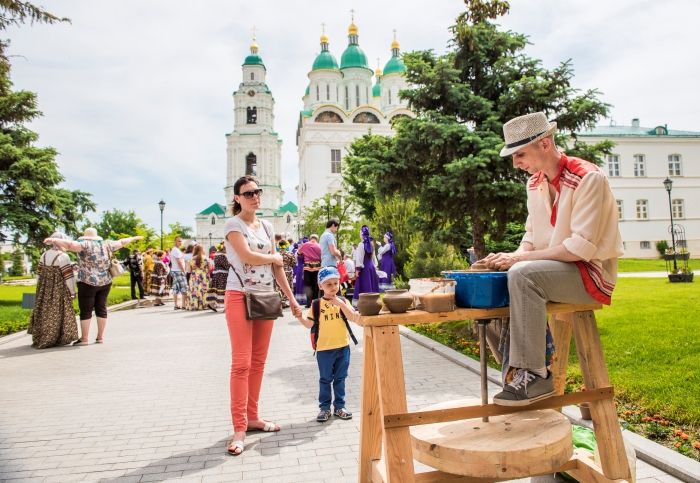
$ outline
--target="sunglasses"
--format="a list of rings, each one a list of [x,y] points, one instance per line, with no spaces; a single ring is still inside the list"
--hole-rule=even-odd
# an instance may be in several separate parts
[[[259,197],[263,194],[263,190],[261,189],[256,189],[254,190],[241,193],[241,197],[242,196],[247,199],[251,199],[255,196]]]

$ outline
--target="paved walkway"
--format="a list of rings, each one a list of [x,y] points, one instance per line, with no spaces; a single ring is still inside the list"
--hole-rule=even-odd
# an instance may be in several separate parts
[[[261,399],[261,414],[283,426],[280,433],[250,433],[244,453],[239,458],[226,455],[225,446],[232,433],[229,409],[228,373],[230,365],[230,346],[223,314],[174,311],[170,304],[164,308],[135,309],[110,314],[105,345],[34,350],[28,337],[0,346],[0,481],[9,483],[92,482],[115,483],[163,481],[194,482],[356,482],[359,445],[359,420],[316,423],[318,374],[307,331],[290,316],[276,322]],[[478,376],[402,336],[409,411],[448,399],[479,395]],[[348,409],[359,415],[362,345],[352,348],[351,368],[347,386]],[[637,483],[670,483],[679,481],[640,461],[637,471]],[[355,326],[357,336],[363,332]]]

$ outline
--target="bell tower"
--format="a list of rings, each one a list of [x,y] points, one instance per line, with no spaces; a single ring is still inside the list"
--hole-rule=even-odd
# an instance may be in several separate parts
[[[246,57],[242,66],[242,80],[237,90],[233,92],[234,104],[234,130],[227,135],[227,184],[224,189],[227,203],[230,207],[233,199],[233,185],[238,178],[245,175],[250,175],[256,178],[263,191],[260,208],[261,212],[278,210],[283,201],[283,192],[281,188],[281,152],[282,140],[278,139],[278,133],[274,131],[274,99],[266,83],[266,68],[258,52],[258,46],[256,42],[256,30],[253,26],[253,42],[250,48],[250,54]]]

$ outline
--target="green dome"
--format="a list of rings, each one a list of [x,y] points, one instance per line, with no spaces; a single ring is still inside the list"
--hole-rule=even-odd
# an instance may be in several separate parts
[[[383,74],[385,75],[393,73],[401,73],[407,71],[403,61],[394,55],[387,63],[384,69]]]
[[[310,94],[310,84],[308,84],[304,96],[306,96]]]
[[[354,67],[358,67],[365,68],[369,69],[367,59],[365,54],[360,47],[356,44],[349,44],[345,51],[343,53],[341,59],[341,69]]]
[[[252,54],[246,57],[243,65],[264,65],[262,60],[261,57],[255,54]]]
[[[374,85],[372,89],[372,93],[373,97],[380,97],[381,95],[381,87],[380,82],[378,79],[375,85]]]
[[[333,55],[329,51],[325,50],[320,52],[313,63],[312,70],[329,69],[338,70],[338,65],[337,61]]]

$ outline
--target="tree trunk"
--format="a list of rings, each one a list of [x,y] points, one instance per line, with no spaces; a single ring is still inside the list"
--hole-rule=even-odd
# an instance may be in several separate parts
[[[486,256],[485,239],[484,241],[485,229],[485,225],[484,221],[474,215],[471,219],[472,223],[473,247],[476,254],[477,261],[482,259]]]

